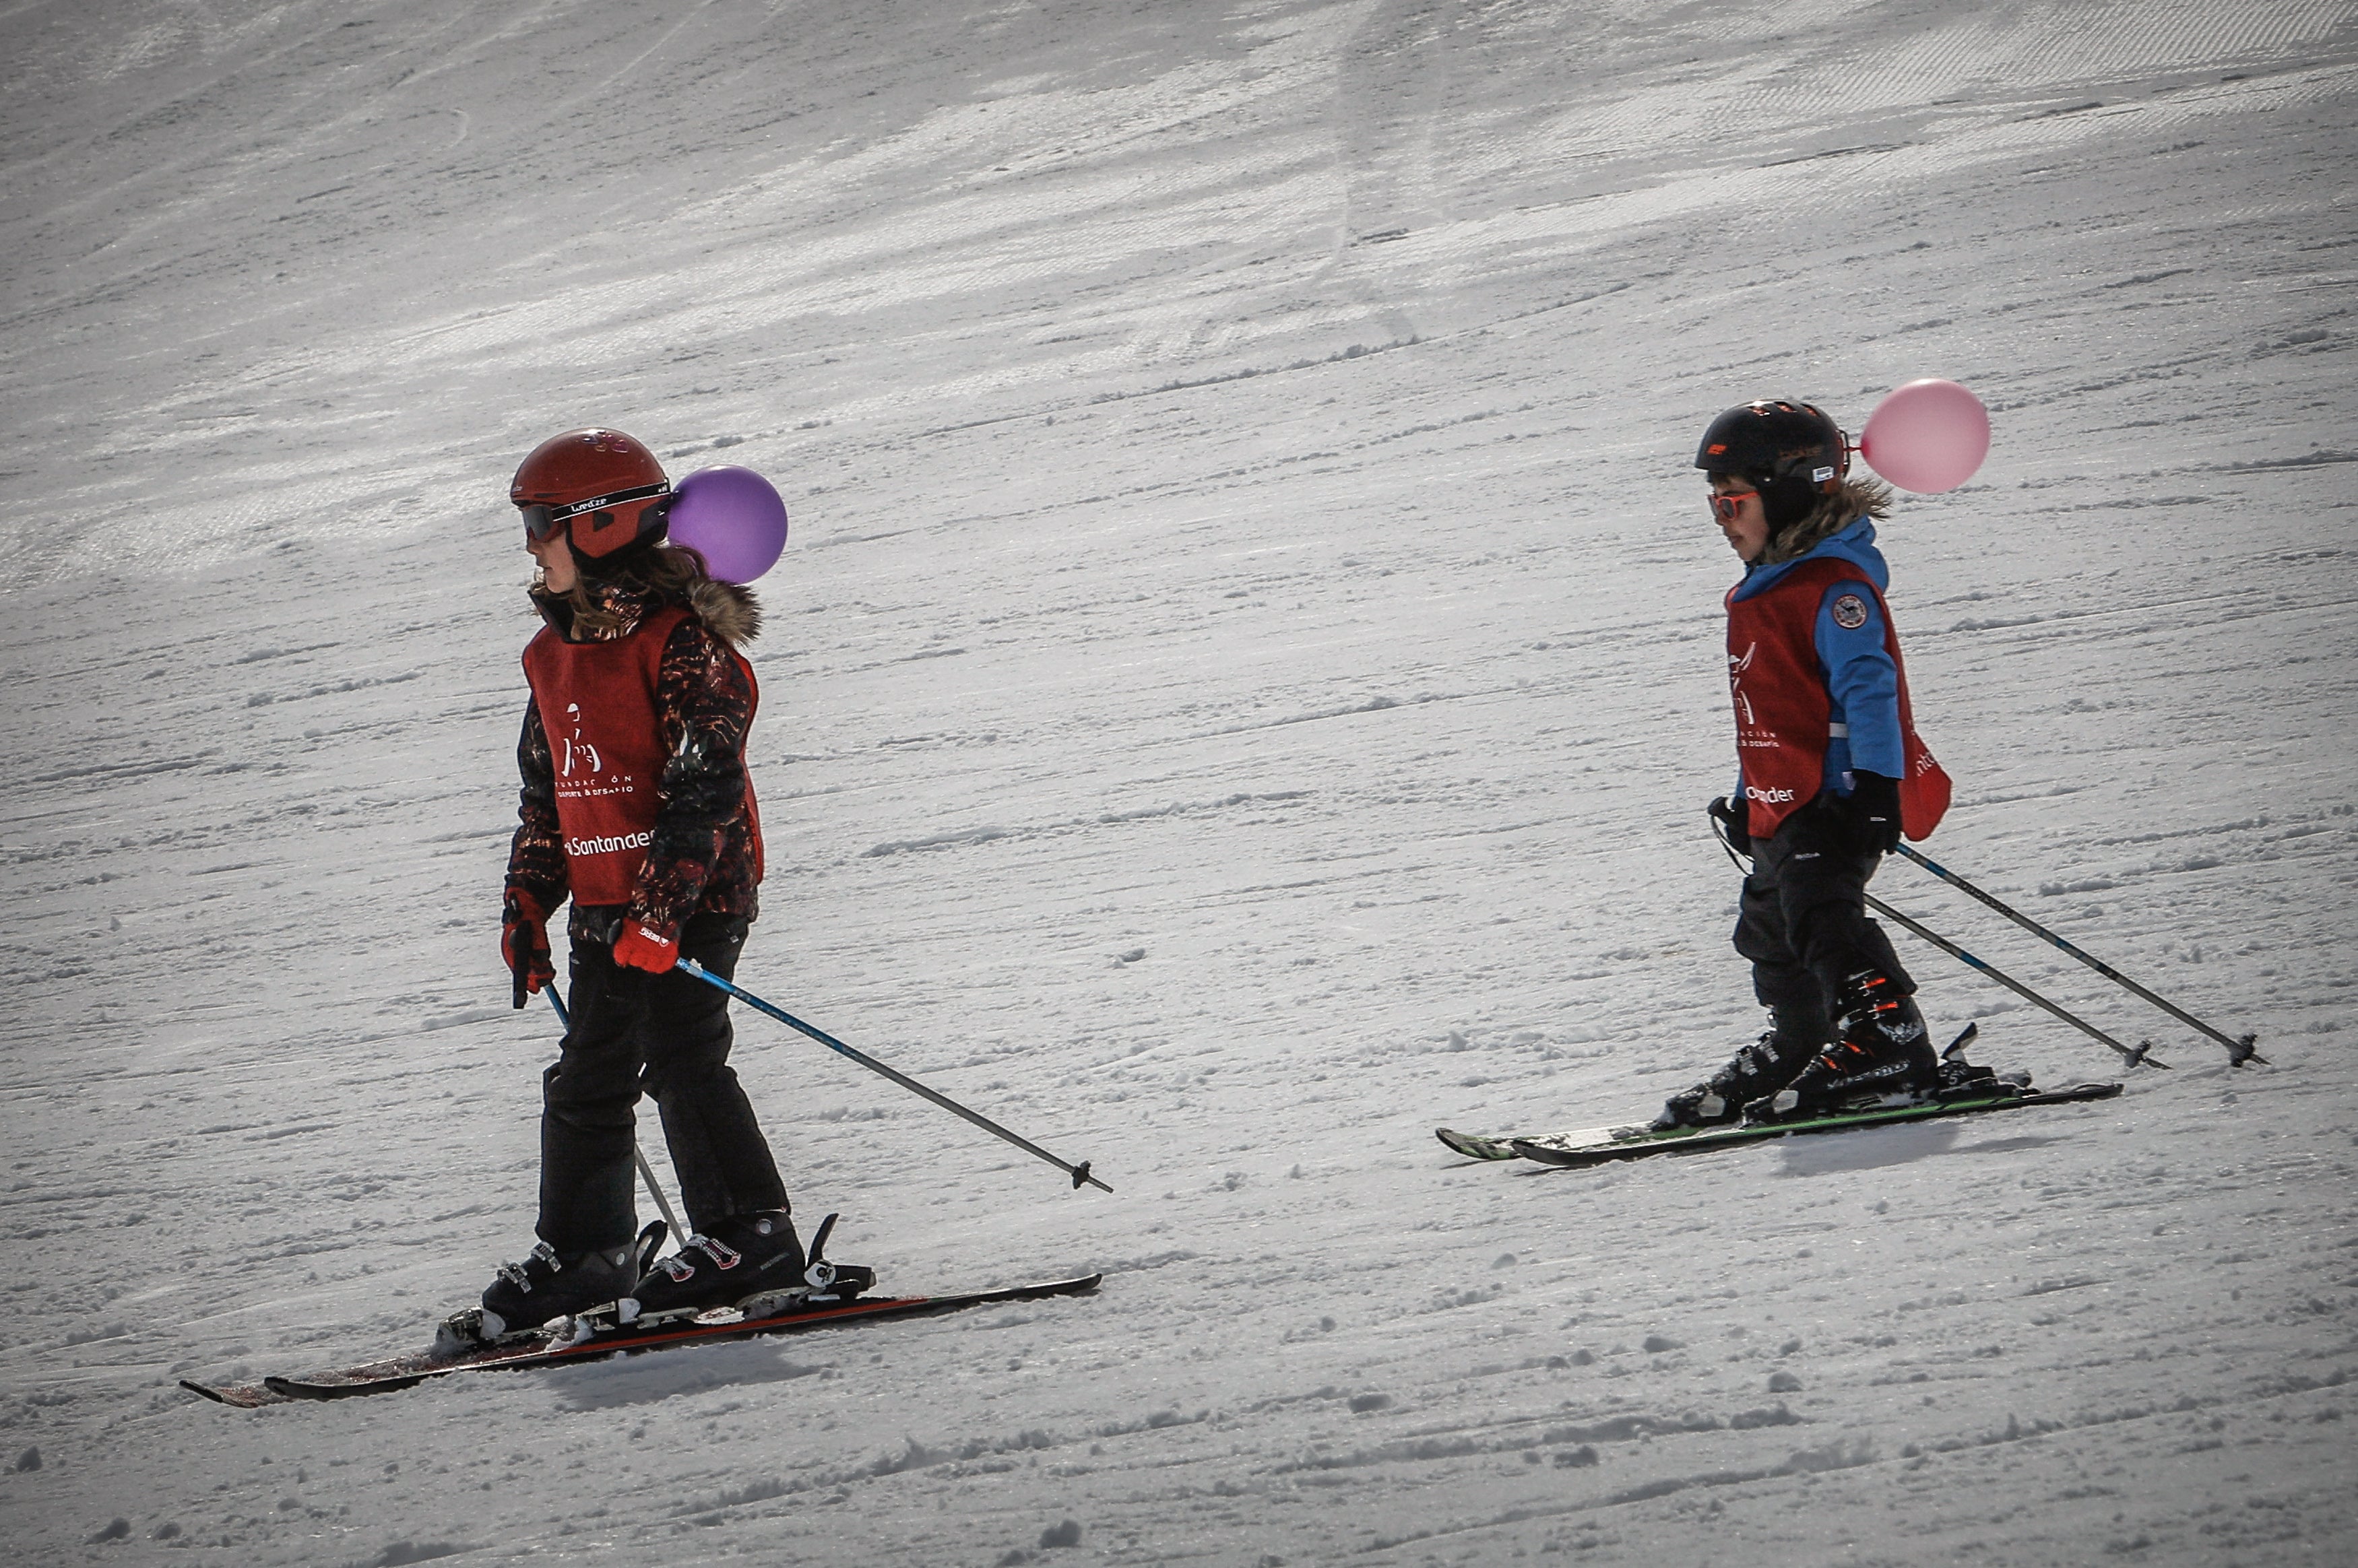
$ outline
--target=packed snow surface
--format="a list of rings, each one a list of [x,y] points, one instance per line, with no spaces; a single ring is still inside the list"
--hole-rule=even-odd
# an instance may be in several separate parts
[[[1062,4],[27,4],[0,19],[5,843],[5,1320],[0,1330],[0,1533],[12,1562],[1051,1563],[2345,1563],[2358,1557],[2358,1196],[2351,989],[2358,975],[2358,437],[2352,434],[2358,4],[2196,0]],[[591,421],[640,433],[678,474],[725,460],[771,475],[795,518],[754,657],[765,694],[752,747],[773,866],[742,983],[1106,1178],[1098,1194],[750,1012],[738,1056],[807,1222],[841,1210],[837,1252],[911,1292],[1106,1271],[1099,1296],[245,1413],[179,1390],[414,1346],[531,1243],[537,1091],[554,1019],[512,1009],[496,947],[529,569],[503,484],[539,438]],[[1574,1173],[1457,1161],[1430,1130],[1544,1130],[1645,1114],[1758,1030],[1703,803],[1732,776],[1718,597],[1736,574],[1688,461],[1711,415],[1751,395],[1811,396],[1855,429],[1887,389],[1931,374],[1977,390],[1996,444],[1965,488],[1901,502],[1884,533],[1921,729],[1960,784],[1934,856],[2266,1056],[2250,1066],[1906,863],[1877,892],[2158,1059],[2115,1101]],[[1906,935],[1936,1030],[1982,1022],[1981,1059],[2058,1083],[2117,1076],[2109,1051]]]

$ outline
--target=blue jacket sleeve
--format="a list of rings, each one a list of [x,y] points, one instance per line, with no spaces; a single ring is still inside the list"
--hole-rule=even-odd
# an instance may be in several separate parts
[[[1885,645],[1885,617],[1877,597],[1855,581],[1835,581],[1824,591],[1815,622],[1814,643],[1833,702],[1832,720],[1848,726],[1847,748],[1838,740],[1830,749],[1830,767],[1858,769],[1898,778],[1905,777],[1905,748],[1899,722],[1898,670]]]

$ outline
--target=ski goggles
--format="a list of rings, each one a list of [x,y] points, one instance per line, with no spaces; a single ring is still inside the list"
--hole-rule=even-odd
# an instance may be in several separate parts
[[[1745,501],[1757,498],[1759,492],[1756,490],[1728,493],[1710,492],[1707,497],[1714,518],[1723,524],[1735,521]]]
[[[606,508],[659,497],[668,497],[671,487],[666,483],[654,483],[565,504],[518,503],[526,535],[535,542],[545,540],[573,517]]]

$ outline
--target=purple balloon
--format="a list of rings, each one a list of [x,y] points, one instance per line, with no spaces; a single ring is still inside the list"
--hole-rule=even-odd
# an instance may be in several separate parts
[[[1857,449],[1877,473],[1900,488],[1919,493],[1937,493],[1955,488],[1973,476],[1987,453],[1991,434],[1986,410],[1974,395],[1959,384],[1943,379],[1921,379],[1895,389],[1872,412],[1861,434]]]
[[[776,490],[758,472],[735,465],[698,470],[679,481],[667,523],[671,541],[695,548],[704,556],[711,577],[738,584],[751,583],[770,569],[782,556],[788,532],[787,512]]]

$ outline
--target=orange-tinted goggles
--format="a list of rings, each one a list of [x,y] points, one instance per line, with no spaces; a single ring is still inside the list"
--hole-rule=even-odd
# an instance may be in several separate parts
[[[1734,522],[1744,502],[1758,496],[1758,491],[1746,491],[1725,494],[1714,492],[1707,496],[1714,519],[1723,524]]]

